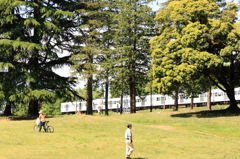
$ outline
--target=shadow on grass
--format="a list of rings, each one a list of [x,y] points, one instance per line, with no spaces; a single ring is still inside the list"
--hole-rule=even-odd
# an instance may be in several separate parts
[[[25,115],[20,116],[16,116],[12,115],[13,116],[0,116],[0,120],[12,121],[27,120],[37,120],[35,119],[39,116],[38,115],[34,116],[23,116]],[[52,118],[55,116],[49,115],[47,115],[46,118],[49,118],[47,119]]]
[[[148,159],[146,158],[140,158],[142,157],[132,158],[131,156],[131,159]]]
[[[186,118],[190,117],[207,118],[223,117],[236,116],[240,116],[240,109],[238,110],[231,111],[227,109],[222,109],[224,110],[209,110],[194,112],[183,113],[175,114],[171,115],[171,117],[179,117]]]
[[[1,115],[0,120],[12,121],[21,120],[34,120],[38,117],[34,117],[20,116],[2,116]]]

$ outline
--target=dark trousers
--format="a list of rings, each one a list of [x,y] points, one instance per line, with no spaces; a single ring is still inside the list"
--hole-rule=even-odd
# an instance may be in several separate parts
[[[40,122],[40,126],[39,130],[40,132],[43,126],[45,133],[46,131],[45,122]]]

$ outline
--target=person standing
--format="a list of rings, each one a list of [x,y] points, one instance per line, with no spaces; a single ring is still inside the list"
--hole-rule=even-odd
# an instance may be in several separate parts
[[[45,133],[46,131],[45,122],[46,122],[44,114],[43,116],[43,111],[41,110],[40,109],[39,114],[40,124],[39,133],[41,130],[43,126]]]
[[[131,132],[132,126],[132,124],[128,124],[127,127],[127,131],[126,129],[125,134],[124,138],[125,136],[126,150],[126,158],[129,159],[134,149],[133,145],[132,134],[132,130]]]
[[[101,107],[97,107],[98,114],[101,116],[102,116],[101,111]]]

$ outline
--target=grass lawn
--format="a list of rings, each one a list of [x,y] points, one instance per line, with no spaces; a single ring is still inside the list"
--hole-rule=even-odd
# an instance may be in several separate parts
[[[170,109],[166,110],[155,109],[150,114],[149,110],[140,111],[135,114],[126,114],[120,115],[112,112],[109,116],[104,116],[100,117],[97,113],[91,116],[83,115],[66,115],[52,118],[48,118],[49,124],[54,127],[55,133],[40,133],[32,131],[35,124],[35,120],[30,120],[8,121],[4,119],[0,119],[0,159],[93,159],[121,159],[125,158],[125,150],[124,133],[126,129],[126,124],[133,123],[133,142],[135,149],[131,157],[135,159],[236,159],[240,158],[240,116],[213,115],[209,115],[202,116],[194,113],[197,111],[205,109],[205,106],[200,108],[194,108],[195,110],[190,112],[188,108],[181,108],[178,112],[174,112]],[[219,106],[214,106],[213,109],[219,109]]]

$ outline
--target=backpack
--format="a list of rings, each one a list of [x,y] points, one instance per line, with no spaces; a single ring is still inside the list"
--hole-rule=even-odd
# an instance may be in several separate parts
[[[40,119],[38,117],[36,120],[36,125],[39,125],[40,123]]]

